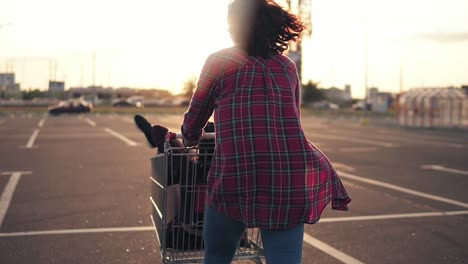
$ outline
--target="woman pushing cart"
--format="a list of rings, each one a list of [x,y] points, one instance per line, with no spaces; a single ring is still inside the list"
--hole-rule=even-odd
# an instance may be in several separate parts
[[[181,128],[184,146],[192,147],[199,143],[208,120],[214,113],[215,140],[212,159],[208,172],[204,199],[203,224],[203,263],[228,264],[236,255],[237,249],[242,240],[249,241],[244,235],[245,228],[256,228],[260,230],[264,256],[268,264],[301,264],[304,224],[317,224],[326,205],[331,202],[333,210],[347,210],[351,200],[330,161],[317,147],[307,140],[301,125],[301,101],[300,94],[301,86],[295,63],[283,54],[289,47],[290,41],[298,40],[304,27],[300,19],[270,0],[234,0],[228,6],[228,27],[235,46],[213,53],[206,60]],[[187,165],[195,164],[198,157],[186,159]]]

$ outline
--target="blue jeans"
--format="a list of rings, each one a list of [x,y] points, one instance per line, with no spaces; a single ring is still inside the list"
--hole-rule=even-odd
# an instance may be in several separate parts
[[[241,222],[232,219],[227,216],[220,213],[211,208],[206,208],[204,216],[204,239],[205,243],[204,258],[204,264],[230,264],[233,258],[239,241],[245,229],[245,225]],[[303,223],[290,229],[284,230],[261,230],[262,237],[265,256],[267,264],[301,264],[304,227]]]

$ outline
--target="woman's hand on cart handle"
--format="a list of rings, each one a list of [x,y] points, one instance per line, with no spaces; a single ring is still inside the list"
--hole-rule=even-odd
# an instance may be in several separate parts
[[[188,147],[192,147],[197,145],[198,143],[198,141],[190,141],[185,139],[182,134],[178,133],[169,132],[166,136],[166,140],[170,141],[176,139],[182,139],[185,146]],[[204,133],[201,138],[200,140],[204,140],[215,139],[215,133],[210,132],[208,133]]]
[[[198,141],[192,140],[188,140],[184,138],[183,139],[183,143],[186,147],[191,148],[197,145],[198,143]]]

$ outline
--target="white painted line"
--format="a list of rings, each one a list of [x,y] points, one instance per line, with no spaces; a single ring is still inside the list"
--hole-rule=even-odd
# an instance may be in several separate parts
[[[343,252],[338,250],[323,242],[312,237],[306,233],[304,233],[304,242],[308,243],[310,245],[339,260],[344,263],[349,264],[362,264],[365,262],[362,262],[348,255]]]
[[[13,237],[26,236],[49,235],[57,235],[72,234],[95,233],[123,232],[151,231],[154,230],[154,226],[142,226],[140,227],[129,227],[107,228],[99,228],[77,229],[72,229],[52,230],[36,231],[20,232],[0,233],[0,237]]]
[[[150,197],[150,200],[154,207],[157,211],[158,214],[161,220],[163,217],[161,211],[160,211],[158,206],[156,204],[152,197]]]
[[[47,230],[38,231],[16,232],[4,233],[0,233],[0,237],[10,237],[27,236],[50,235],[72,234],[91,233],[120,232],[154,231],[154,226],[144,226],[140,227],[126,227],[100,228],[78,229]],[[321,219],[318,223],[344,222],[351,221],[379,220],[384,219],[395,219],[419,217],[444,216],[464,215],[468,214],[468,210],[463,211],[458,211],[436,212],[420,213],[398,214],[380,215],[366,216],[348,217],[326,218]],[[318,241],[313,239],[310,241],[305,241],[308,243]]]
[[[156,184],[161,188],[164,189],[164,186],[162,185],[157,181],[151,177],[150,176],[150,180],[154,182]]]
[[[4,171],[6,172],[2,172],[1,175],[10,175],[14,173],[19,173],[23,175],[26,174],[30,174],[33,172],[29,171]]]
[[[360,152],[374,152],[378,149],[375,147],[349,147],[347,148],[339,148],[339,151],[342,152],[348,153],[355,152],[353,153]]]
[[[465,208],[468,208],[468,204],[463,202],[458,201],[442,197],[425,193],[407,188],[402,187],[395,185],[387,183],[361,177],[347,173],[342,171],[338,171],[339,176],[343,178],[347,178],[353,180],[358,181],[377,186],[409,194],[429,199],[450,204],[458,206]]]
[[[137,146],[137,143],[131,140],[119,133],[109,128],[105,128],[105,131],[114,136],[123,141],[128,145],[131,146]]]
[[[39,129],[36,129],[33,133],[28,142],[26,145],[26,148],[32,148],[35,140],[36,140],[37,137],[39,132]]]
[[[9,180],[3,191],[3,192],[0,198],[0,228],[1,226],[4,218],[8,209],[14,192],[17,184],[22,174],[21,172],[13,172],[11,175]]]
[[[319,138],[336,140],[341,141],[352,142],[373,145],[390,148],[391,147],[399,147],[399,144],[386,142],[379,141],[375,141],[362,139],[346,137],[342,137],[331,135],[314,134],[309,137],[314,138]]]
[[[464,175],[468,175],[468,171],[459,170],[445,167],[440,165],[422,165],[421,168],[424,169],[429,169],[439,171],[447,172],[451,173]]]
[[[359,221],[379,220],[394,219],[414,218],[425,217],[449,216],[462,215],[468,214],[468,210],[464,210],[462,211],[456,211],[434,212],[413,213],[399,214],[395,214],[373,215],[362,216],[346,217],[337,217],[323,218],[318,222],[321,223],[344,222]]]
[[[352,167],[338,162],[333,162],[333,166],[337,169],[340,170],[351,171],[355,171],[355,168]]]
[[[96,122],[95,122],[92,120],[88,118],[83,119],[90,125],[94,127],[96,126]]]
[[[46,117],[45,115],[40,121],[38,124],[39,127],[42,127],[45,121]]]
[[[405,140],[405,144],[416,144],[420,145],[420,144],[437,146],[442,147],[443,147],[465,148],[463,144],[447,142],[442,140],[443,139],[432,137],[427,137],[419,135],[418,137],[408,136],[403,136],[401,135],[395,136],[394,132],[391,132],[391,133],[384,136],[386,141],[387,140],[395,140],[401,143],[404,139]]]

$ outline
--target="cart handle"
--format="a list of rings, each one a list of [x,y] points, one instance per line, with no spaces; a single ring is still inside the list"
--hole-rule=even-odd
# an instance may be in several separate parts
[[[183,139],[183,135],[180,133],[168,132],[166,135],[166,141],[170,141],[176,139]],[[207,132],[202,134],[201,140],[206,140],[215,139],[215,133],[211,132]]]

